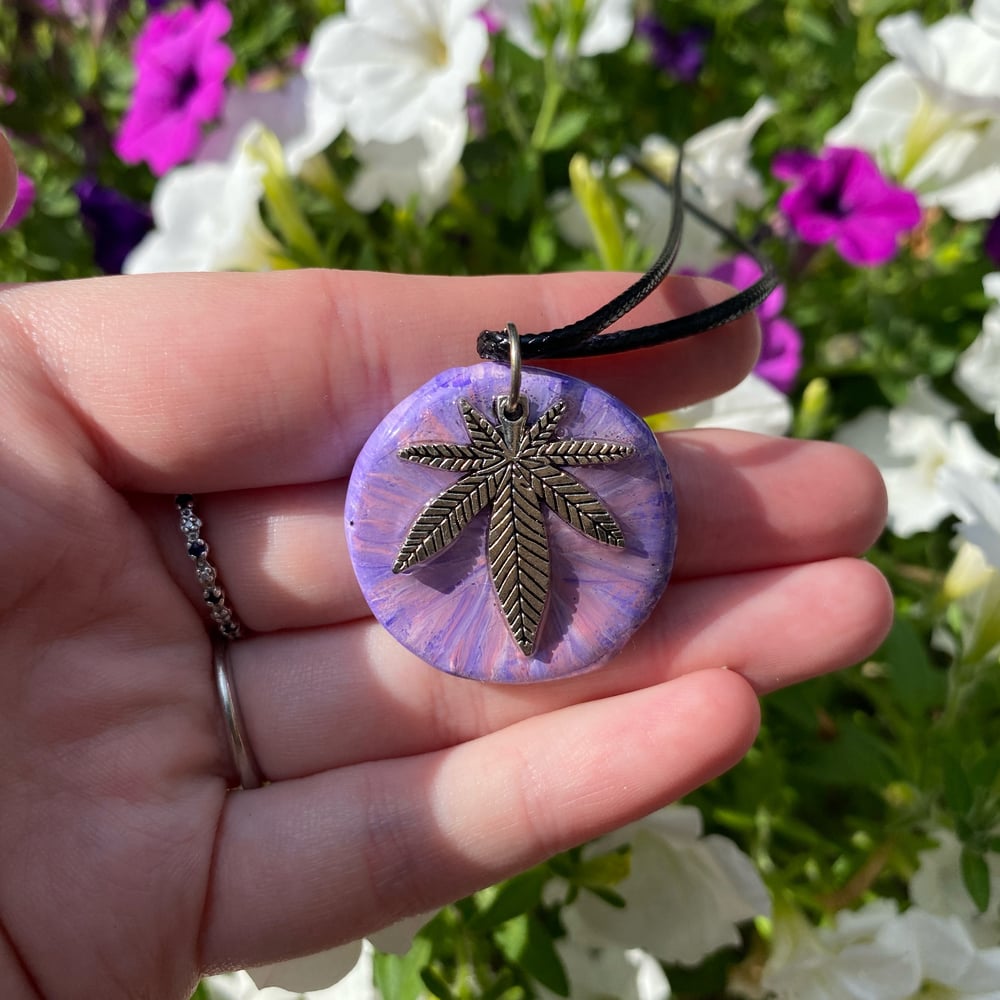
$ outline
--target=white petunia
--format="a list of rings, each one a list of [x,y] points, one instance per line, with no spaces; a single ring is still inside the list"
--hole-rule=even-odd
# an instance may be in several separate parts
[[[934,830],[931,835],[938,845],[918,856],[918,868],[909,881],[909,894],[912,901],[925,912],[958,920],[966,930],[972,942],[981,947],[987,947],[1000,941],[1000,919],[995,906],[981,914],[965,887],[961,873],[962,844],[951,830]],[[1000,897],[1000,856],[991,853],[986,856],[990,874],[990,888],[991,900]]]
[[[984,316],[982,331],[970,347],[960,355],[956,365],[954,376],[955,383],[983,410],[994,413],[996,424],[1000,429],[1000,271],[985,275],[983,282],[985,291],[996,303]]]
[[[315,1000],[382,1000],[381,994],[375,987],[373,977],[372,947],[367,941],[359,945],[357,960],[333,986],[305,991],[295,989],[291,991],[279,986],[259,985],[249,973],[243,972],[225,974],[206,978],[202,984],[212,1000]]]
[[[155,227],[127,257],[122,270],[129,274],[180,271],[267,270],[271,265],[271,257],[282,249],[261,221],[259,209],[266,166],[250,152],[261,133],[260,126],[251,125],[238,140],[226,163],[206,162],[180,166],[161,178],[153,192],[152,209]]]
[[[355,151],[361,167],[346,196],[349,203],[359,211],[368,212],[387,200],[401,208],[415,198],[419,208],[426,212],[432,211],[446,201],[451,190],[456,168],[463,152],[467,131],[465,122],[459,119],[451,122],[432,120],[426,123],[423,133],[401,143],[372,142],[358,145]]]
[[[970,13],[973,20],[985,30],[1000,37],[1000,0],[974,0]]]
[[[684,172],[685,196],[707,212],[723,226],[733,227],[738,205],[757,210],[765,202],[761,179],[750,163],[751,143],[760,126],[775,113],[776,105],[768,98],[760,98],[743,117],[723,120],[692,136],[684,144]],[[617,160],[612,166],[612,173],[622,175],[617,187],[631,206],[633,227],[638,241],[646,248],[659,250],[668,234],[672,200],[670,195],[651,181],[631,175],[625,160]],[[705,272],[716,264],[721,237],[692,216],[685,218],[684,236],[677,263],[682,266]],[[668,183],[672,179],[677,160],[677,146],[660,136],[650,136],[641,144],[641,159]]]
[[[227,95],[226,104],[219,125],[207,136],[198,152],[198,161],[227,160],[231,154],[236,141],[247,127],[255,123],[263,126],[275,135],[281,144],[289,172],[297,175],[307,159],[326,148],[343,131],[344,111],[337,105],[323,101],[301,74],[296,74],[274,88],[231,88]]]
[[[734,388],[716,397],[664,414],[650,418],[651,427],[657,431],[711,427],[744,430],[779,436],[785,434],[791,425],[792,409],[787,397],[765,380],[752,373]]]
[[[572,1000],[669,1000],[671,993],[670,984],[659,962],[652,956],[638,948],[625,949],[615,945],[588,943],[587,929],[573,908],[568,908],[562,914],[567,936],[556,942],[556,948],[566,971]],[[555,994],[543,988],[538,991],[545,1000],[555,1000]]]
[[[302,71],[320,100],[342,109],[347,130],[359,142],[401,143],[424,134],[429,121],[448,127],[459,121],[466,125],[467,88],[477,80],[488,45],[487,28],[477,15],[482,0],[425,0],[403,4],[395,0],[348,0],[345,14],[332,16],[318,26],[312,37]]]
[[[635,0],[584,0],[584,27],[580,35],[577,51],[580,56],[590,56],[618,50],[628,42],[633,32]],[[544,56],[544,48],[537,35],[532,7],[550,15],[560,6],[566,11],[570,5],[558,0],[491,0],[487,9],[498,18],[507,36],[515,45],[536,58]],[[560,58],[566,58],[569,51],[569,42],[563,29],[556,38],[554,52]]]
[[[815,928],[798,911],[782,909],[775,916],[770,954],[762,971],[761,986],[776,1000],[911,1000],[921,983],[921,971],[916,951],[899,931],[896,906],[891,900],[879,899],[854,912],[843,910],[838,913],[832,925]]]
[[[955,916],[939,916],[913,906],[898,919],[898,937],[913,948],[917,956],[921,979],[920,996],[942,1000],[1000,1000],[1000,947],[978,947],[972,939],[966,926]]]
[[[948,16],[927,27],[911,12],[879,22],[878,34],[896,60],[881,70],[859,90],[849,115],[825,136],[828,145],[861,147],[879,158],[882,167],[918,193],[924,205],[941,205],[959,220],[989,219],[1000,210],[1000,38],[966,16]]]
[[[965,540],[979,548],[988,562],[995,568],[1000,569],[1000,485],[980,476],[972,475],[960,468],[944,467],[938,476],[938,487],[948,502],[952,511],[959,519],[958,532]]]
[[[761,179],[750,164],[750,144],[758,128],[777,108],[769,98],[760,98],[742,118],[723,120],[694,135],[684,144],[684,196],[706,211],[719,223],[732,228],[738,206],[759,209],[765,200]],[[618,157],[612,161],[606,175],[629,205],[624,220],[643,248],[659,251],[668,236],[672,203],[670,192],[633,172],[626,158]],[[686,218],[677,265],[699,271],[709,271],[717,262],[722,238],[690,214]],[[593,246],[594,238],[582,209],[569,192],[557,192],[550,203],[561,235],[573,246]],[[653,135],[643,141],[640,152],[641,160],[669,185],[677,163],[677,147],[664,137]],[[591,164],[591,169],[600,176],[599,165]]]
[[[344,988],[343,999],[368,996],[357,992],[365,977],[370,986],[372,962],[371,957],[373,945],[383,952],[405,954],[411,947],[414,936],[430,918],[432,914],[424,913],[403,920],[370,935],[368,939],[354,941],[314,954],[248,970],[250,976],[259,988],[273,987],[325,997],[329,1000],[342,1000],[341,994],[328,993],[330,986]],[[378,995],[373,991],[371,995],[374,999]]]
[[[622,844],[632,844],[630,875],[614,888],[627,901],[624,910],[613,907],[586,892],[571,905],[580,926],[573,937],[583,946],[639,948],[663,961],[693,965],[721,947],[738,945],[741,939],[736,925],[770,911],[770,897],[753,863],[730,839],[717,835],[703,836],[701,814],[695,807],[674,805],[596,841],[592,849],[605,851]]]
[[[948,495],[941,490],[938,472],[946,465],[980,477],[991,478],[1000,472],[1000,461],[980,446],[965,423],[955,419],[955,408],[932,391],[925,380],[919,378],[911,387],[906,403],[892,410],[870,409],[837,430],[836,439],[865,453],[878,465],[887,488],[889,511],[889,528],[902,538],[936,527],[944,517],[956,512]]]

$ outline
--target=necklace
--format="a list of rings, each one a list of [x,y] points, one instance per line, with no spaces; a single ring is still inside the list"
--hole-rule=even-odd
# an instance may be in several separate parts
[[[670,577],[677,537],[677,516],[670,470],[645,421],[608,393],[568,375],[522,366],[523,359],[581,357],[641,348],[687,337],[720,326],[756,308],[777,284],[772,266],[753,248],[683,199],[680,156],[671,186],[673,203],[668,241],[650,269],[630,287],[589,316],[557,330],[521,336],[513,324],[480,333],[476,347],[484,363],[445,371],[398,404],[375,430],[357,458],[348,489],[345,516],[350,553],[359,584],[375,616],[398,641],[433,666],[466,678],[511,683],[549,680],[590,670],[620,650],[656,606]],[[763,274],[756,284],[719,304],[666,322],[609,334],[603,332],[656,289],[677,259],[685,209],[753,255]],[[633,165],[663,187],[669,187],[633,157]]]

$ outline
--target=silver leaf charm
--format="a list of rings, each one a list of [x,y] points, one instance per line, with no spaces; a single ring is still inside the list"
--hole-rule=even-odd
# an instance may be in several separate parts
[[[408,532],[393,565],[394,574],[406,571],[433,557],[457,539],[462,530],[482,509],[491,508],[487,542],[487,555],[495,591],[511,636],[523,654],[532,655],[545,610],[550,583],[550,560],[543,505],[576,530],[602,544],[620,548],[626,543],[619,524],[592,492],[562,468],[618,462],[635,454],[632,446],[597,440],[557,439],[555,435],[567,404],[557,399],[531,427],[526,427],[526,405],[522,402],[518,414],[507,413],[505,396],[496,401],[497,426],[464,398],[458,404],[469,435],[469,444],[446,442],[415,445],[399,450],[398,458],[439,469],[462,473],[462,478],[427,503]]]

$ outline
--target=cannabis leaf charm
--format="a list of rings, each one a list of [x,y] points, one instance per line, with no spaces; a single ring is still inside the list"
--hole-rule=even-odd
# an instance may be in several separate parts
[[[449,546],[480,511],[491,507],[486,549],[492,579],[509,631],[523,655],[532,654],[546,606],[550,579],[550,562],[543,504],[573,528],[597,542],[621,549],[625,541],[621,528],[596,495],[560,467],[615,463],[633,455],[633,446],[594,440],[558,439],[555,435],[567,405],[561,399],[552,404],[532,426],[526,428],[527,407],[522,398],[517,413],[508,413],[506,396],[495,400],[497,426],[464,398],[458,404],[469,435],[469,444],[443,442],[408,446],[397,453],[400,459],[463,475],[460,479],[429,502],[412,525],[393,564],[393,573],[400,573],[419,565]]]

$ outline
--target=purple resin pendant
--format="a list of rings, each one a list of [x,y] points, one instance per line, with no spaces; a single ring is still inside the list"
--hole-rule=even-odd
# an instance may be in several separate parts
[[[445,371],[404,400],[380,423],[359,455],[350,479],[345,512],[349,549],[360,586],[376,618],[403,645],[435,667],[465,677],[494,682],[517,683],[547,680],[587,671],[617,652],[650,614],[668,581],[676,543],[676,506],[666,461],[646,423],[614,397],[578,379],[538,369],[523,370],[520,411],[512,414],[504,408],[511,377],[509,367],[491,362]]]

